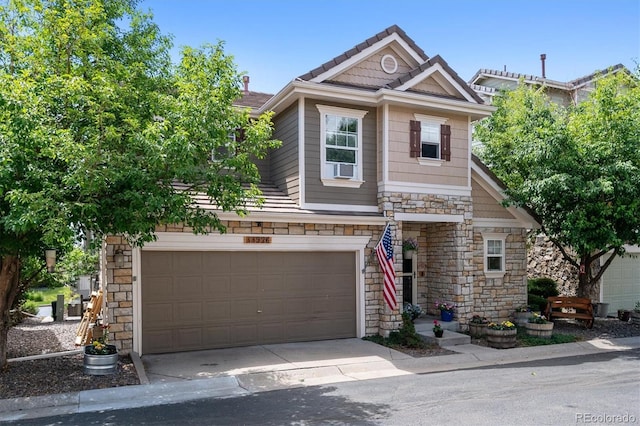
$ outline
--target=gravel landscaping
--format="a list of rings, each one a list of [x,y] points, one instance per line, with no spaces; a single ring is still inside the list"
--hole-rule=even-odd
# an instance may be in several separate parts
[[[0,372],[0,399],[20,397],[29,397],[43,395],[139,384],[138,375],[129,356],[120,356],[117,374],[104,376],[90,376],[83,373],[83,354],[77,354],[58,356],[26,361],[11,361],[7,370]],[[72,321],[41,323],[33,319],[29,319],[9,330],[8,341],[8,359],[68,351],[78,350],[74,343],[80,321]],[[580,323],[569,320],[559,320],[555,322],[554,332],[576,336],[581,340],[617,338],[623,337],[640,336],[640,325],[620,321],[616,318],[596,318],[593,329],[587,329]],[[432,347],[424,350],[406,350],[395,348],[416,357],[444,355],[451,352],[445,349]]]

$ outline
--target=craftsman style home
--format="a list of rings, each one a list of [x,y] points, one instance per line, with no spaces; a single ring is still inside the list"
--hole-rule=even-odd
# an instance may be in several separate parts
[[[290,82],[274,96],[251,92],[245,79],[245,96],[237,103],[256,112],[274,111],[275,137],[284,144],[259,163],[265,204],[245,217],[220,212],[227,234],[195,235],[180,225],[158,225],[157,241],[132,250],[121,237],[111,236],[105,241],[101,282],[106,290],[111,336],[121,350],[144,354],[275,343],[384,335],[400,326],[403,303],[417,304],[433,313],[435,300],[456,303],[456,317],[464,330],[473,312],[503,320],[517,307],[526,303],[526,230],[537,225],[525,211],[500,206],[502,187],[489,170],[471,154],[471,124],[493,112],[439,55],[430,57],[402,30],[394,25]],[[398,308],[390,309],[383,296],[383,275],[374,250],[388,223],[391,231]],[[409,237],[416,239],[419,247],[412,255],[403,256],[402,242]]]

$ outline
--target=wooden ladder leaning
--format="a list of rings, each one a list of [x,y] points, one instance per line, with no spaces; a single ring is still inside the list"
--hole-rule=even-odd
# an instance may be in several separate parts
[[[90,300],[85,310],[76,335],[75,344],[77,346],[83,346],[91,343],[93,336],[93,332],[92,330],[102,310],[103,300],[103,290],[96,291],[92,292]]]

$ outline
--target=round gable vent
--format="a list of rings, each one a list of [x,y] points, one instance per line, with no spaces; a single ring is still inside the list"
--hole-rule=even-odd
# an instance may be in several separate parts
[[[390,55],[391,54],[387,54],[382,57],[381,62],[381,66],[384,72],[389,73],[387,74],[392,74],[396,72],[398,68],[398,64],[397,61],[394,56]]]

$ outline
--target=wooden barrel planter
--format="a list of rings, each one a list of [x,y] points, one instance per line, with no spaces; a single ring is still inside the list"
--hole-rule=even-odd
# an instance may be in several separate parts
[[[83,366],[84,366],[83,370],[85,374],[94,375],[107,375],[116,373],[118,358],[118,354],[114,345],[107,345],[113,348],[114,353],[108,354],[99,354],[99,355],[87,353],[85,348],[84,359]]]
[[[470,323],[469,326],[469,330],[471,337],[478,338],[479,338],[486,335],[487,324],[474,323]]]
[[[526,312],[522,312],[516,311],[514,314],[514,321],[517,325],[522,326],[523,326],[527,323],[529,319],[533,317],[533,312],[528,311]]]
[[[501,349],[512,348],[516,346],[517,329],[503,330],[498,330],[487,328],[486,333],[487,342],[490,347]]]
[[[525,325],[527,334],[531,336],[539,337],[544,338],[551,338],[553,330],[554,323],[550,322],[542,324],[536,323],[530,323],[528,321]]]

